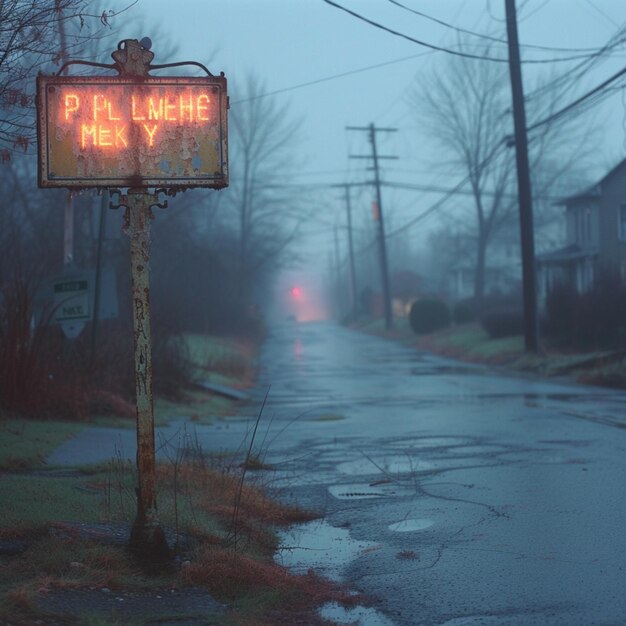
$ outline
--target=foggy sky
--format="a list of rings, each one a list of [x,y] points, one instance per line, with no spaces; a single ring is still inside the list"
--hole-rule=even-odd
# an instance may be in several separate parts
[[[302,245],[319,261],[320,245],[332,248],[332,225],[346,223],[342,194],[327,184],[371,180],[367,161],[348,158],[352,154],[369,154],[370,147],[365,133],[345,131],[346,125],[365,126],[372,122],[379,126],[398,128],[398,132],[380,136],[379,152],[400,157],[385,164],[384,176],[394,180],[451,187],[458,182],[432,166],[438,158],[416,122],[406,95],[419,84],[420,74],[440,66],[447,56],[371,26],[320,0],[139,0],[116,25],[128,23],[121,31],[121,37],[152,36],[156,63],[177,60],[196,60],[208,65],[213,74],[224,71],[229,81],[232,108],[237,107],[238,87],[252,71],[265,85],[265,93],[286,90],[271,97],[288,106],[294,117],[302,119],[301,140],[296,148],[305,165],[291,182],[306,185],[301,192],[314,199],[317,207],[310,218],[311,241]],[[623,0],[517,0],[520,42],[545,46],[587,48],[604,45],[624,19]],[[458,27],[505,39],[504,0],[403,0],[402,4]],[[339,4],[397,31],[439,46],[454,48],[458,33],[383,0],[336,0]],[[626,107],[617,91],[607,104],[593,109],[593,115],[608,118],[597,147],[597,177],[624,155]],[[386,190],[384,198],[389,223],[398,227],[417,211],[437,200],[438,194]],[[595,67],[579,86],[578,95],[598,84],[623,66],[626,55],[623,50]],[[529,85],[540,71],[566,72],[576,61],[524,67],[524,81]],[[355,221],[367,219],[373,192],[367,189],[356,196]],[[564,53],[522,50],[522,58],[557,58]],[[436,215],[411,235],[418,242],[423,232],[437,225]],[[177,48],[174,60],[159,57],[159,47]],[[506,46],[497,44],[493,51],[506,59]],[[322,81],[302,88],[297,86],[311,81]],[[168,38],[167,47],[158,37]],[[341,74],[345,76],[323,80]]]

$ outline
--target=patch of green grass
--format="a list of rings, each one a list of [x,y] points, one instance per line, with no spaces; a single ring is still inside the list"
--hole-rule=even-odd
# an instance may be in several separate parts
[[[9,419],[0,421],[0,470],[11,471],[28,469],[40,466],[47,455],[67,439],[84,429],[85,424],[53,421],[39,421]]]
[[[15,474],[4,474],[0,479],[0,502],[11,503],[0,508],[0,534],[17,534],[32,528],[38,528],[50,523],[73,519],[95,522],[102,519],[102,496],[96,491],[90,490],[86,485],[86,476],[66,476],[62,477]]]
[[[470,358],[485,359],[490,359],[499,355],[509,355],[524,352],[523,336],[517,336],[494,339],[490,338],[487,332],[477,323],[452,327],[424,337],[435,348],[447,352],[451,350]]]
[[[229,385],[237,384],[247,377],[252,366],[252,354],[248,346],[231,338],[197,334],[186,334],[185,339],[190,359],[194,367],[194,375],[198,378],[208,379],[215,383]]]
[[[477,345],[472,351],[475,355],[486,357],[492,357],[501,354],[524,353],[524,341],[522,336],[514,336],[497,339],[489,339]]]
[[[134,488],[136,478],[134,465],[118,458],[105,466],[75,475],[4,474],[0,479],[0,500],[12,504],[0,511],[0,536],[26,539],[27,550],[17,557],[3,558],[0,575],[0,614],[12,623],[33,623],[42,617],[37,598],[48,589],[98,589],[104,587],[114,590],[161,589],[199,585],[236,606],[234,614],[223,616],[223,623],[253,623],[257,615],[292,610],[287,598],[295,593],[308,610],[324,597],[333,598],[333,586],[315,578],[294,576],[272,561],[277,539],[272,526],[312,519],[311,513],[288,507],[269,498],[262,490],[240,480],[241,470],[232,467],[212,468],[211,459],[190,457],[178,452],[171,460],[157,465],[159,515],[162,527],[193,536],[197,543],[185,556],[189,559],[183,567],[153,575],[143,574],[123,544],[102,543],[98,538],[99,528],[92,529],[95,535],[85,536],[82,524],[122,520],[130,526],[136,511]],[[101,616],[85,615],[87,607],[76,608],[75,623],[115,623]],[[233,527],[233,512],[236,505],[238,513]],[[288,615],[283,623],[291,623]]]
[[[469,326],[460,326],[452,328],[437,334],[434,338],[434,343],[438,345],[448,344],[468,351],[472,351],[479,348],[489,341],[489,337],[483,329],[476,325]]]

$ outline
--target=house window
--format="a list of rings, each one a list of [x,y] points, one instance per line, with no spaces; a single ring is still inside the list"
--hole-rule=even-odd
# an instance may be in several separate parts
[[[578,209],[575,214],[575,241],[581,244],[586,243],[590,243],[592,239],[592,216],[591,209],[587,208],[583,209]],[[626,235],[626,221],[624,224]],[[626,210],[626,205],[623,206]]]
[[[619,236],[620,240],[626,241],[626,205],[621,205],[619,209]]]
[[[585,209],[577,209],[575,215],[575,241],[580,244],[591,242],[591,209],[587,208]],[[626,227],[626,221],[624,225]],[[626,209],[626,204],[624,208]]]

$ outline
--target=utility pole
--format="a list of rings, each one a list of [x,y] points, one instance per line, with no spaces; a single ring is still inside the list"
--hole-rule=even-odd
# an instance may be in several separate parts
[[[336,224],[334,227],[334,287],[337,315],[337,319],[341,322],[343,315],[341,281],[340,253],[339,249],[338,230]]]
[[[523,281],[524,319],[525,351],[536,353],[538,349],[538,339],[534,242],[533,215],[526,129],[526,121],[519,49],[515,0],[505,0],[511,84],[514,120],[519,202]]]
[[[381,193],[381,187],[379,167],[379,160],[384,159],[397,159],[397,156],[380,156],[377,151],[376,136],[376,132],[396,132],[398,128],[376,128],[372,122],[368,127],[346,127],[347,130],[355,130],[368,132],[372,148],[372,154],[367,156],[361,155],[351,155],[350,158],[365,158],[373,160],[373,168],[375,177],[374,182],[376,194],[376,211],[375,215],[378,226],[378,235],[380,259],[382,285],[383,289],[383,300],[385,316],[385,326],[387,330],[391,329],[393,325],[393,317],[391,303],[386,246],[383,211]]]
[[[353,321],[356,321],[358,316],[357,303],[357,296],[356,277],[354,257],[352,230],[351,206],[350,189],[350,185],[344,185],[347,216],[348,240],[349,266],[350,276],[350,288],[352,315]]]

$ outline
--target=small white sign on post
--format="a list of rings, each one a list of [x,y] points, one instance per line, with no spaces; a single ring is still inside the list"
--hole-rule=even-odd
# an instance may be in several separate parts
[[[92,313],[90,305],[91,300],[89,286],[90,282],[87,275],[63,276],[53,282],[54,314],[54,321],[60,325],[63,332],[68,339],[76,339],[84,329],[86,321],[92,320]]]
[[[89,282],[86,276],[80,276],[67,276],[55,281],[53,284],[54,304],[55,308],[54,321],[58,323],[66,322],[87,321],[91,319],[91,313],[89,303],[90,299],[89,295]]]

